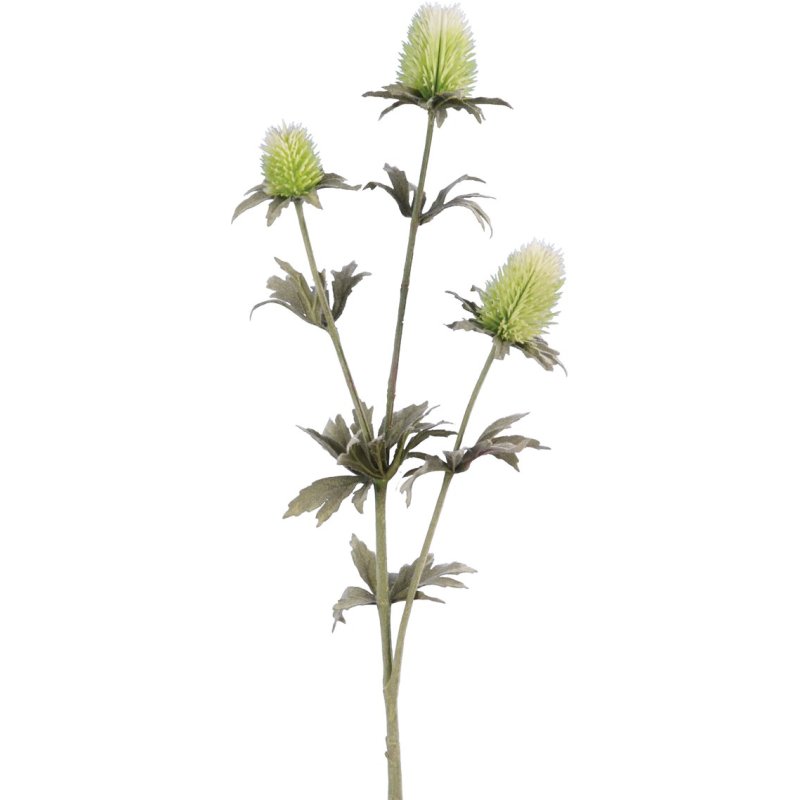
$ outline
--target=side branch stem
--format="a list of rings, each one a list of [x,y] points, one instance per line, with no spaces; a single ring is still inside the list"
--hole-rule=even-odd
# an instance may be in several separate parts
[[[297,200],[294,204],[309,264],[317,294],[320,300],[327,331],[331,339],[353,403],[355,414],[366,441],[370,442],[374,436],[361,399],[356,389],[354,380],[346,359],[337,328],[330,307],[324,285],[317,267],[302,206],[302,201]]]
[[[415,596],[418,589],[427,556],[428,556],[450,485],[454,476],[450,471],[444,476],[427,532],[409,587],[397,635],[393,661],[390,685],[394,693],[398,692],[406,634]],[[496,347],[494,343],[475,385],[465,410],[457,436],[454,449],[458,450],[461,446],[474,406],[496,354]]]

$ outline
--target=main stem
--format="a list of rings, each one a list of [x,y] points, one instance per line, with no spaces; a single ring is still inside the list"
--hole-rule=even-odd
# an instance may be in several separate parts
[[[374,483],[375,494],[376,530],[376,595],[380,625],[383,672],[382,682],[386,719],[386,754],[388,770],[388,800],[402,800],[402,781],[397,703],[397,695],[389,690],[393,659],[391,623],[391,606],[389,594],[387,548],[386,505],[386,482]]]
[[[367,417],[344,353],[341,342],[328,300],[327,294],[317,267],[308,231],[302,206],[302,201],[296,200],[294,204],[316,291],[321,303],[327,331],[330,336],[336,352],[342,372],[352,399],[357,420],[367,443],[373,438],[372,429]]]
[[[390,684],[390,692],[397,699],[406,633],[414,600],[425,564],[453,476],[452,472],[447,472],[444,477],[423,545],[410,583],[403,612],[398,631],[394,654]],[[474,406],[496,354],[496,347],[493,342],[492,348],[484,364],[466,407],[457,436],[454,449],[458,450],[461,446]]]
[[[399,734],[397,683],[391,680],[394,672],[391,633],[391,607],[388,588],[388,570],[386,549],[386,483],[376,484],[376,555],[377,563],[376,590],[380,624],[383,659],[383,688],[387,730],[386,739],[386,755],[388,763],[388,800],[402,800],[402,781]],[[398,376],[403,329],[417,232],[422,211],[424,187],[430,154],[435,118],[434,113],[429,111],[423,155],[413,205],[401,285],[390,370],[387,388],[387,397],[384,430],[388,432],[392,421]]]
[[[387,399],[385,419],[385,430],[389,430],[395,402],[404,320],[410,284],[410,277],[414,254],[417,231],[420,225],[424,188],[430,154],[435,118],[434,111],[429,111],[425,143],[419,177],[414,199],[401,286],[394,339],[392,359],[387,388]]]

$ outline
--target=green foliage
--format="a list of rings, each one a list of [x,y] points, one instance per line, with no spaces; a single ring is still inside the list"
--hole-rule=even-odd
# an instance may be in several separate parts
[[[450,437],[454,432],[441,427],[445,421],[430,422],[425,419],[432,410],[426,403],[409,406],[394,412],[388,432],[385,427],[385,418],[381,423],[376,436],[369,441],[365,440],[362,429],[355,419],[349,426],[341,415],[329,420],[321,432],[308,428],[301,428],[342,466],[367,481],[384,480],[394,474],[406,458],[410,457],[411,452],[430,437]],[[368,409],[368,419],[372,422],[372,409]]]
[[[412,456],[411,451],[429,438],[451,436],[453,432],[439,427],[443,422],[428,422],[424,420],[431,410],[427,403],[402,408],[394,414],[388,432],[383,421],[375,438],[367,442],[353,412],[354,421],[350,426],[340,414],[329,420],[321,432],[308,428],[300,428],[336,460],[337,464],[347,469],[352,474],[319,479],[304,489],[292,500],[284,517],[295,516],[318,509],[316,517],[319,526],[339,509],[344,499],[352,495],[352,502],[362,514],[370,486],[376,481],[385,480],[388,473],[396,471],[405,459]],[[368,420],[372,425],[372,409],[367,409]],[[419,453],[414,452],[412,457],[422,457]]]
[[[318,191],[326,188],[346,190],[357,190],[362,188],[358,185],[352,186],[346,183],[343,177],[335,173],[324,173],[314,187],[301,196],[286,196],[274,193],[274,188],[265,181],[249,189],[245,194],[245,199],[236,206],[232,218],[232,222],[242,213],[270,199],[266,218],[268,228],[292,202],[301,203],[307,203],[319,209],[323,208],[318,196]]]
[[[464,174],[441,190],[433,202],[427,210],[420,210],[420,225],[427,223],[447,208],[464,207],[471,211],[483,229],[488,225],[491,232],[491,222],[489,216],[473,198],[495,199],[490,196],[478,193],[467,193],[448,200],[447,195],[452,188],[462,181],[469,180],[484,183],[482,179]],[[372,190],[380,187],[395,200],[402,215],[409,218],[412,216],[416,187],[408,181],[405,172],[386,163],[383,167],[390,179],[390,185],[375,181],[367,182],[362,188]],[[425,209],[426,197],[423,191],[421,208]]]
[[[415,105],[434,115],[438,127],[442,126],[447,116],[448,110],[465,110],[470,114],[480,123],[484,122],[485,116],[480,105],[499,105],[512,108],[508,102],[499,98],[481,97],[463,97],[459,93],[445,92],[427,98],[420,92],[399,83],[385,85],[381,90],[364,92],[363,96],[389,99],[394,101],[380,113],[379,119],[394,110],[404,105]]]
[[[490,455],[503,461],[518,471],[518,453],[527,448],[546,450],[550,448],[540,444],[538,440],[528,437],[516,435],[498,436],[502,432],[527,414],[523,413],[502,417],[491,424],[482,432],[473,446],[452,451],[443,451],[444,458],[421,453],[409,454],[423,459],[423,464],[405,473],[406,480],[402,483],[400,489],[405,493],[407,506],[411,503],[414,482],[423,475],[432,472],[444,472],[456,474],[466,471],[475,460],[483,456]]]
[[[357,477],[345,476],[335,476],[317,480],[303,489],[290,503],[284,517],[296,516],[319,509],[316,515],[317,527],[327,520],[334,513],[338,510],[342,502],[358,488],[358,499],[354,496],[353,502],[363,514],[363,480]]]
[[[275,258],[275,260],[288,277],[271,276],[266,283],[272,294],[271,298],[255,305],[250,313],[251,318],[254,310],[269,303],[275,303],[286,308],[306,322],[321,328],[326,328],[326,322],[321,299],[315,287],[311,287],[303,275],[292,267],[288,262]],[[339,318],[353,289],[362,279],[370,274],[366,272],[356,273],[357,265],[352,262],[340,270],[332,270],[333,282],[333,301],[331,309],[334,320]],[[320,274],[327,302],[331,303],[324,269]]]
[[[343,612],[358,606],[377,604],[377,567],[376,554],[353,534],[350,541],[352,559],[361,578],[368,588],[349,586],[345,589],[341,597],[333,607],[334,630],[337,622],[346,623]],[[430,552],[425,558],[419,586],[432,586],[454,588],[467,588],[464,583],[450,576],[466,573],[476,573],[475,569],[459,562],[434,565],[434,556]],[[390,603],[405,602],[409,592],[413,575],[421,560],[417,559],[413,562],[402,566],[398,573],[388,573]],[[439,598],[428,595],[418,589],[414,596],[414,600],[428,600],[440,603],[445,602]]]

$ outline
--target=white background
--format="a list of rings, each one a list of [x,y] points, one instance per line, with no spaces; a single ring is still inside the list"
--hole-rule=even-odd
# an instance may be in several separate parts
[[[442,590],[448,605],[419,605],[412,618],[400,702],[407,798],[796,799],[800,794],[800,699],[797,388],[798,198],[797,40],[789,2],[495,2],[462,4],[475,32],[481,94],[503,96],[515,110],[489,107],[485,125],[457,112],[435,133],[428,187],[435,190],[466,171],[486,179],[496,235],[489,239],[464,210],[448,211],[419,233],[398,402],[438,402],[442,418],[458,421],[489,340],[443,327],[462,313],[445,291],[484,282],[519,244],[541,237],[563,248],[568,277],[551,343],[562,352],[570,376],[546,373],[517,354],[494,367],[475,413],[473,434],[501,414],[531,411],[518,428],[553,448],[523,454],[521,474],[485,460],[455,482],[433,551],[479,568],[467,591]],[[287,503],[303,485],[338,469],[294,424],[318,427],[349,404],[326,337],[274,305],[248,316],[279,256],[303,267],[303,249],[291,213],[267,230],[260,209],[229,225],[232,208],[259,177],[259,146],[266,128],[285,119],[309,126],[326,168],[357,182],[380,178],[385,160],[417,175],[425,115],[405,107],[376,122],[383,102],[359,96],[393,80],[397,55],[416,2],[262,3],[38,3],[9,7],[0,26],[2,88],[2,403],[0,604],[0,794],[5,800],[378,797],[385,794],[377,623],[371,609],[355,609],[332,636],[330,606],[356,577],[346,545],[352,532],[371,542],[370,520],[348,504],[320,530],[311,516],[280,520]],[[353,259],[372,274],[353,296],[340,328],[362,395],[382,403],[407,223],[384,194],[328,192],[307,216],[321,265],[334,269]],[[391,563],[414,558],[439,480],[420,480],[410,513],[391,492]]]

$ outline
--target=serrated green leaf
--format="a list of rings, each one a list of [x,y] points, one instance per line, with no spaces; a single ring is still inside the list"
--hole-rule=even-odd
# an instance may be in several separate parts
[[[355,262],[352,262],[340,270],[332,271],[332,284],[333,300],[332,313],[334,320],[338,320],[344,309],[347,301],[353,289],[362,279],[371,274],[367,272],[355,273],[357,266]]]
[[[280,268],[288,274],[286,278],[275,275],[269,277],[266,286],[272,293],[272,297],[267,302],[275,302],[283,306],[305,321],[316,326],[321,326],[322,319],[314,289],[309,286],[304,276],[296,270],[287,262],[274,258]]]
[[[333,173],[325,173],[316,187],[317,190],[328,188],[346,190],[357,190],[361,188],[359,185],[349,185],[343,176]]]
[[[436,471],[447,471],[447,464],[437,457],[424,454],[412,454],[416,457],[420,457],[424,458],[425,462],[422,466],[412,469],[405,473],[406,480],[400,485],[400,491],[406,495],[406,505],[410,506],[414,482],[420,477],[425,474]]]
[[[455,435],[455,431],[448,430],[437,427],[442,424],[449,424],[442,420],[441,421],[424,426],[413,436],[412,436],[404,446],[407,451],[412,451],[428,438],[433,437],[449,437]]]
[[[499,433],[512,425],[523,417],[527,416],[528,412],[515,414],[499,418],[489,425],[481,434],[476,441],[480,442],[493,438]]]
[[[428,403],[425,402],[420,404],[412,404],[397,411],[393,414],[389,431],[385,432],[385,419],[381,424],[379,432],[385,434],[385,439],[387,447],[391,448],[412,431],[413,427],[429,412]]]
[[[260,186],[252,190],[253,194],[246,198],[238,204],[233,214],[231,221],[232,222],[243,212],[258,205],[267,200],[271,197],[262,191]]]
[[[375,553],[369,549],[365,543],[360,540],[353,534],[350,541],[352,559],[361,578],[373,593],[376,592],[377,580],[377,563]]]
[[[418,587],[431,586],[458,588],[467,588],[463,582],[450,577],[451,575],[477,572],[472,568],[459,562],[452,562],[444,564],[434,565],[434,554],[430,553],[426,556]],[[391,602],[401,602],[406,600],[413,576],[420,559],[416,559],[413,563],[404,565],[396,575],[390,576],[390,596]],[[439,598],[431,597],[420,592],[415,595],[415,599],[425,599],[442,602]]]
[[[318,526],[328,519],[331,515],[337,511],[344,499],[348,497],[362,480],[358,477],[350,476],[336,476],[318,480],[301,490],[297,497],[291,501],[283,518],[295,516],[318,509],[316,516]]]
[[[416,600],[427,600],[438,603],[443,604],[446,602],[442,599],[434,596],[427,595],[421,591],[417,591],[414,598],[416,602]]]
[[[310,428],[305,428],[301,426],[296,426],[301,430],[307,434],[322,447],[336,460],[341,453],[343,451],[335,440]]]
[[[536,360],[542,367],[548,371],[552,371],[556,365],[562,368],[566,376],[567,370],[558,358],[559,352],[553,349],[540,337],[534,337],[533,339],[523,344],[517,346],[527,357]]]
[[[404,171],[387,163],[383,168],[389,177],[391,186],[375,181],[365,184],[365,189],[381,188],[385,191],[395,200],[402,215],[406,217],[412,217],[414,198],[417,187],[409,182]],[[423,206],[425,201],[425,195],[423,192],[422,200]]]
[[[312,190],[303,196],[304,201],[305,201],[316,208],[322,211],[322,206],[318,195],[316,190]]]
[[[482,104],[499,105],[507,107],[510,109],[514,109],[512,105],[506,101],[500,98],[477,97],[473,98],[470,98],[470,101],[475,104]]]
[[[286,207],[289,205],[290,201],[288,198],[279,197],[275,197],[270,204],[268,208],[266,219],[268,227],[272,225]]]
[[[352,501],[359,513],[364,514],[364,505],[368,495],[371,484],[367,482],[365,482],[362,487],[355,492],[352,497]]]
[[[341,453],[346,452],[348,444],[352,436],[349,428],[342,415],[337,415],[333,420],[329,420],[323,430],[323,435],[333,441]]]
[[[420,223],[425,224],[435,217],[444,210],[448,208],[461,207],[467,208],[476,218],[484,231],[487,225],[490,230],[490,234],[493,234],[490,218],[478,203],[474,202],[473,198],[495,199],[493,197],[479,193],[470,193],[458,196],[446,202],[442,200],[442,192],[446,192],[445,188],[439,195],[436,200],[432,205],[420,218]]]
[[[373,594],[360,587],[349,586],[344,591],[340,599],[333,607],[333,611],[334,621],[332,630],[335,630],[337,622],[347,623],[343,615],[343,611],[359,606],[376,604],[376,600]]]
[[[472,181],[484,183],[486,182],[482,179],[477,177],[464,174],[450,183],[439,192],[432,205],[440,205],[445,203],[448,193],[459,183],[465,181]]]
[[[398,100],[391,104],[387,107],[383,109],[379,115],[379,120],[385,116],[392,111],[407,103],[407,101],[403,100]]]

